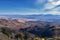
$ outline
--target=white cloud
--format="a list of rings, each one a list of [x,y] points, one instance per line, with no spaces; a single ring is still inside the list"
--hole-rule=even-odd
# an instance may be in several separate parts
[[[42,9],[42,11],[39,11],[39,12],[33,12],[33,14],[53,14],[53,15],[60,15],[59,9],[60,10],[60,7],[59,8],[55,8],[56,6],[60,5],[60,0],[48,0],[48,2],[45,4],[44,8]],[[39,5],[47,0],[38,0],[36,1],[36,5]],[[45,11],[46,9],[50,11]],[[54,9],[53,9],[54,8]]]
[[[50,11],[48,12],[44,12],[47,14],[59,15],[60,15],[60,12],[58,11]]]
[[[60,0],[57,1],[53,0],[48,0],[48,2],[45,6],[46,9],[51,9],[59,5],[60,5]]]
[[[45,5],[45,9],[51,9],[55,7],[56,6],[50,3],[48,3]]]
[[[60,5],[60,0],[48,0],[48,3],[46,3],[44,9],[43,10],[44,13],[42,14],[51,14],[56,15],[60,15],[60,7],[57,6]],[[50,10],[48,11],[44,11],[45,10]],[[56,8],[55,9],[55,7],[56,7]]]
[[[56,0],[49,0],[49,2],[50,2],[54,5],[60,5],[60,0],[54,1]]]

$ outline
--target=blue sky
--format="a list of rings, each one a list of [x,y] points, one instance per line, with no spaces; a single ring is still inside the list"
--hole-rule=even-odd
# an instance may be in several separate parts
[[[60,0],[0,0],[0,15],[26,15],[39,14],[52,14],[57,15],[58,14],[59,16],[60,12]]]

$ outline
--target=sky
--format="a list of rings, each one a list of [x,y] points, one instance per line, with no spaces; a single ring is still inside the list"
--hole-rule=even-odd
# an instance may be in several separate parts
[[[43,14],[47,14],[60,15],[60,0],[0,0],[0,15],[28,15],[37,14],[35,15]]]

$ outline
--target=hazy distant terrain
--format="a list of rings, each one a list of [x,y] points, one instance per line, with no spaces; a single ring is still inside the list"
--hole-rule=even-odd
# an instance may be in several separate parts
[[[60,15],[56,15],[48,14],[41,14],[39,15],[0,15],[0,17],[4,17],[13,18],[23,18],[34,19],[60,19]]]
[[[33,35],[33,38],[37,36],[37,37],[40,37],[41,38],[41,37],[46,37],[46,38],[49,38],[54,36],[56,32],[55,31],[57,29],[60,28],[60,16],[59,15],[25,15],[24,17],[23,15],[5,15],[5,16],[0,16],[0,28],[4,28],[5,30],[9,30],[9,33],[11,31],[11,33],[13,33],[14,36],[15,36],[15,34],[18,34],[19,33],[19,34],[22,34],[23,37],[25,34],[24,33],[28,33],[30,35],[30,37]],[[2,34],[0,31],[1,34],[0,34],[0,36],[3,35],[2,37],[4,38],[3,36],[7,36]],[[57,33],[60,33],[60,30]],[[57,34],[57,35],[60,35],[60,34]],[[6,29],[6,28],[8,28]],[[5,33],[3,32],[3,33]],[[1,30],[1,29],[0,29]],[[8,32],[8,31],[7,32]],[[6,37],[7,38],[7,37]],[[7,39],[6,40],[7,40]]]
[[[32,21],[36,20],[41,21],[51,22],[60,24],[60,15],[56,15],[48,14],[43,15],[45,14],[41,14],[39,15],[0,15],[0,19],[1,17],[5,18],[3,17],[13,18],[17,18],[15,19],[21,18],[25,20],[26,19],[35,19]]]

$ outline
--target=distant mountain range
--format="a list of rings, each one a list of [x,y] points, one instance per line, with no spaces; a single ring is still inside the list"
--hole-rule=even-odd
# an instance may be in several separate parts
[[[0,15],[0,17],[4,17],[13,18],[23,18],[34,19],[60,19],[60,15],[56,15],[48,14],[44,15],[46,14],[41,14],[39,15]]]
[[[60,25],[60,15],[56,15],[48,14],[41,14],[39,15],[0,15],[0,18],[5,18],[3,17],[12,18],[17,18],[30,19],[37,19],[39,21],[46,21],[55,23],[59,23]]]

